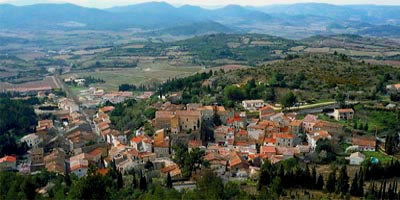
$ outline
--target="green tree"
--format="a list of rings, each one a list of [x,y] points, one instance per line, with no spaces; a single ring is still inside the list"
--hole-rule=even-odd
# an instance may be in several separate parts
[[[359,190],[358,181],[358,176],[357,171],[352,181],[352,183],[350,189],[350,194],[353,196],[358,196],[359,193],[358,188]]]
[[[338,92],[335,97],[336,102],[339,106],[340,108],[344,108],[346,105],[345,98],[346,98],[345,94],[341,93],[343,92]]]
[[[339,193],[343,194],[343,195],[347,193],[349,188],[349,178],[347,174],[347,169],[345,164],[344,166],[342,166],[339,172],[339,176],[337,180],[337,185],[336,192]]]
[[[260,189],[264,186],[268,186],[271,182],[273,174],[272,173],[272,165],[267,159],[261,167],[260,171],[260,175],[258,183],[258,190],[262,190]]]
[[[277,176],[273,179],[271,189],[273,193],[277,194],[277,196],[281,196],[283,193],[283,189],[281,181],[281,178]]]
[[[224,196],[224,186],[221,178],[218,177],[210,171],[206,170],[203,175],[201,179],[197,182],[198,191],[198,195],[203,199],[222,199]]]
[[[334,170],[329,174],[328,179],[326,183],[326,187],[325,185],[327,191],[330,193],[331,193],[335,192],[336,182],[336,170]]]
[[[168,172],[167,176],[166,183],[167,188],[172,188],[173,184],[172,183],[172,178],[169,172]]]
[[[240,194],[240,188],[238,184],[230,181],[228,182],[224,185],[224,199],[232,199],[238,195]]]
[[[283,96],[283,97],[280,102],[283,108],[284,109],[289,108],[295,105],[297,100],[297,98],[293,92],[290,92]]]
[[[322,190],[324,186],[324,180],[322,175],[319,175],[317,181],[316,185],[316,189]]]

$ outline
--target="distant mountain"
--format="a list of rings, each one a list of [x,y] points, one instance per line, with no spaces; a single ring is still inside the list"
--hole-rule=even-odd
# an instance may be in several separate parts
[[[92,29],[103,28],[113,28],[123,24],[118,18],[107,12],[102,10],[82,7],[71,4],[40,4],[25,6],[13,6],[8,4],[0,5],[0,27],[9,28],[28,28],[39,29],[54,28],[63,29],[61,28],[83,27]]]
[[[157,31],[153,31],[151,35],[159,35],[168,34],[176,36],[195,36],[208,34],[217,33],[235,33],[239,32],[232,28],[230,28],[219,23],[212,21],[203,21],[201,22],[197,22],[179,25],[174,27],[163,29]]]
[[[275,5],[260,7],[252,7],[252,9],[262,11],[268,14],[282,14],[294,16],[298,15],[305,16],[317,16],[329,18],[336,20],[363,21],[364,22],[382,24],[389,23],[396,24],[400,25],[400,6],[388,6],[366,5],[356,5],[342,6],[320,3],[298,3],[300,4],[282,5]]]
[[[216,9],[207,9],[197,6],[187,5],[176,7],[164,2],[151,2],[125,6],[115,7],[103,10],[78,6],[71,4],[38,4],[26,6],[16,6],[8,4],[0,4],[0,28],[5,29],[35,29],[44,30],[48,29],[63,30],[80,29],[117,30],[132,28],[140,28],[160,35],[164,30],[166,34],[179,35],[183,34],[196,35],[211,32],[232,32],[232,26],[234,31],[258,33],[267,33],[290,38],[299,39],[319,34],[323,35],[349,33],[353,34],[357,33],[366,35],[400,37],[399,31],[400,25],[400,6],[351,5],[343,6],[315,3],[307,3],[287,5],[276,5],[260,7],[246,7],[235,5],[229,5]]]

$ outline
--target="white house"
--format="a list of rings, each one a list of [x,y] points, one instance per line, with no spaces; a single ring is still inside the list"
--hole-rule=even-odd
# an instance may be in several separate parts
[[[75,159],[71,158],[70,161],[70,169],[71,173],[75,174],[76,176],[80,178],[84,176],[86,176],[88,169],[89,164],[88,160],[84,159]]]
[[[339,121],[342,120],[352,120],[354,116],[354,110],[350,108],[351,109],[335,109],[333,114],[335,119]]]
[[[326,139],[330,140],[332,138],[330,134],[326,131],[325,130],[321,130],[310,134],[307,134],[307,137],[308,143],[312,150],[315,150],[318,140],[322,139]]]
[[[350,165],[360,165],[365,159],[365,155],[363,155],[363,154],[359,152],[354,152],[356,153],[352,153],[349,157],[345,157],[347,158],[345,159],[350,161]]]
[[[261,108],[265,105],[263,100],[246,100],[242,101],[242,106],[247,110],[257,110]]]
[[[39,144],[43,141],[42,138],[40,138],[37,134],[33,133],[31,134],[29,134],[25,136],[20,139],[20,142],[26,142],[29,147],[33,148],[38,147]]]

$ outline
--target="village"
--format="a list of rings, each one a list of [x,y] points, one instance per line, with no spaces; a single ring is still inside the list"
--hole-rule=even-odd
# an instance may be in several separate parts
[[[241,111],[226,108],[220,105],[182,104],[174,104],[170,101],[176,101],[176,94],[159,100],[149,106],[156,110],[154,118],[147,121],[153,131],[150,135],[144,126],[134,130],[117,130],[111,121],[110,114],[116,108],[112,105],[102,106],[105,102],[122,103],[126,100],[134,98],[132,93],[121,92],[106,94],[100,89],[90,88],[85,102],[98,98],[94,106],[78,105],[72,99],[49,93],[39,92],[38,97],[46,99],[46,104],[57,105],[53,119],[39,120],[34,132],[20,138],[20,142],[26,142],[29,148],[28,154],[20,159],[10,154],[0,159],[0,170],[15,170],[23,174],[37,173],[44,169],[61,175],[73,174],[80,178],[86,176],[89,170],[94,167],[98,173],[106,174],[112,164],[124,175],[133,170],[143,170],[152,171],[147,176],[164,177],[171,176],[176,189],[195,187],[195,183],[184,172],[180,165],[176,161],[176,146],[183,146],[189,153],[193,151],[201,152],[201,160],[199,168],[208,167],[224,180],[256,180],[259,175],[261,164],[267,159],[273,164],[294,158],[304,163],[315,163],[326,158],[328,153],[324,150],[317,152],[318,141],[342,140],[349,144],[342,150],[351,156],[344,157],[349,165],[360,165],[367,159],[363,152],[374,152],[384,148],[382,139],[375,136],[365,136],[349,133],[341,122],[352,120],[355,114],[353,109],[333,109],[332,120],[328,121],[319,118],[317,114],[300,115],[295,112],[283,112],[261,100],[243,100],[240,106]],[[142,96],[135,97],[139,101],[147,101],[154,92],[145,92]],[[93,108],[89,120],[82,112],[82,108]],[[380,161],[375,158],[367,158],[375,163]]]

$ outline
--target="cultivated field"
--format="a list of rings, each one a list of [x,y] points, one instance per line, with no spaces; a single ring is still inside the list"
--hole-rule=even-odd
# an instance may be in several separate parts
[[[124,83],[137,85],[142,84],[148,84],[154,82],[158,82],[166,80],[170,78],[181,77],[191,75],[202,70],[204,68],[197,66],[173,66],[164,61],[160,62],[152,63],[140,63],[137,68],[120,68],[106,69],[97,70],[93,72],[76,73],[64,75],[65,76],[69,76],[74,75],[79,77],[90,76],[102,79],[106,82],[103,84],[93,84],[92,86],[104,88],[106,90],[118,90],[118,86]]]

